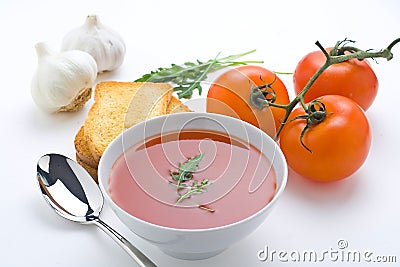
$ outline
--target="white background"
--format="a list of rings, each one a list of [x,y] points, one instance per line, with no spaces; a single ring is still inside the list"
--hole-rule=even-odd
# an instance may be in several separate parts
[[[318,39],[324,46],[331,46],[346,37],[355,40],[360,48],[383,48],[400,35],[400,2],[396,1],[221,1],[213,0],[191,1],[137,1],[85,1],[80,0],[58,1],[15,1],[1,0],[0,5],[0,81],[1,87],[0,108],[1,135],[0,238],[0,266],[137,266],[110,238],[94,226],[79,225],[61,218],[48,207],[41,196],[35,180],[36,162],[43,153],[58,152],[74,158],[73,138],[86,117],[90,103],[80,112],[67,114],[47,115],[38,110],[31,99],[30,82],[37,63],[34,44],[42,40],[55,49],[59,49],[62,38],[69,30],[82,24],[87,14],[98,14],[104,23],[118,31],[125,39],[127,50],[125,61],[120,70],[100,76],[98,80],[132,81],[150,70],[173,63],[213,58],[219,51],[224,55],[258,49],[249,59],[265,60],[264,67],[277,71],[293,71],[300,58],[310,51],[317,49],[314,44]],[[367,113],[373,131],[373,142],[367,162],[356,174],[346,180],[329,184],[319,184],[303,179],[290,172],[287,188],[279,202],[265,223],[250,236],[216,257],[207,260],[190,262],[171,258],[128,231],[105,205],[102,217],[142,250],[160,266],[307,266],[311,264],[282,263],[277,259],[260,262],[256,253],[267,245],[270,250],[294,251],[338,249],[337,242],[341,239],[348,241],[348,250],[373,251],[373,257],[379,255],[397,255],[397,263],[381,266],[397,266],[400,261],[399,163],[400,133],[398,106],[400,99],[400,45],[394,49],[394,59],[389,62],[378,60],[379,64],[371,63],[381,83],[377,99]],[[288,90],[292,92],[292,76],[282,76]],[[331,260],[327,259],[317,266],[333,265]],[[338,266],[362,266],[339,261]]]

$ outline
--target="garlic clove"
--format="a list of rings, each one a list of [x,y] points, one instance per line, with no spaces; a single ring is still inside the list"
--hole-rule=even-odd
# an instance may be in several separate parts
[[[83,25],[68,32],[63,39],[61,49],[62,51],[75,50],[82,50],[92,55],[96,62],[98,67],[98,72],[111,71],[119,67],[123,62],[126,51],[126,46],[121,36],[115,31],[107,27],[101,23],[97,15],[89,15]]]
[[[91,91],[92,87],[97,75],[97,66],[95,61],[92,56],[85,52],[77,50],[72,50],[59,53],[53,51],[43,43],[39,43],[35,46],[38,57],[38,64],[31,83],[31,91],[32,97],[37,106],[46,112],[53,113],[60,111],[73,111],[81,109],[85,103],[90,99]]]

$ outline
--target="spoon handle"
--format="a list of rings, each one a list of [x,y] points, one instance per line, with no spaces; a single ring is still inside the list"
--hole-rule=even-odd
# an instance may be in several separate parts
[[[95,218],[92,222],[98,226],[100,228],[106,233],[124,249],[138,264],[141,267],[157,267],[157,265],[153,263],[150,259],[134,246],[125,238],[104,222],[99,218]]]

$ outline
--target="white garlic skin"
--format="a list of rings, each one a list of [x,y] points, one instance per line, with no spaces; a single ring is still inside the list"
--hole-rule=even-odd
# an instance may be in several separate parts
[[[102,24],[100,21],[98,16],[94,15],[89,15],[86,19],[85,23],[81,26],[72,30],[66,34],[62,42],[61,51],[74,50],[81,50],[86,52],[93,56],[97,64],[98,72],[111,71],[119,67],[123,62],[126,51],[126,47],[122,38],[118,33]]]
[[[38,64],[31,83],[31,91],[32,97],[36,105],[44,111],[48,113],[54,113],[74,102],[82,90],[91,89],[97,76],[97,66],[95,61],[92,56],[85,52],[77,50],[74,50],[58,53],[49,49],[44,43],[39,43],[35,46],[38,57]]]

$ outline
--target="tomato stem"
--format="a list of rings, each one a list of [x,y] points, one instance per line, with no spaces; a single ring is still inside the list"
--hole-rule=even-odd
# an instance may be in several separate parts
[[[396,44],[400,42],[400,38],[398,38],[393,41],[392,42],[386,49],[388,49],[390,52],[391,50]]]
[[[310,79],[300,93],[287,105],[281,105],[272,103],[265,99],[261,99],[261,95],[259,93],[256,97],[256,90],[251,91],[251,103],[264,103],[265,106],[271,106],[285,109],[286,113],[274,137],[275,140],[277,140],[291,113],[298,103],[299,103],[307,114],[296,119],[307,119],[307,124],[302,133],[300,140],[304,147],[311,152],[311,150],[305,146],[302,139],[306,131],[315,124],[322,122],[326,118],[326,113],[325,109],[310,111],[311,106],[314,110],[316,104],[323,104],[319,99],[317,103],[313,103],[314,101],[307,106],[304,101],[304,95],[308,92],[310,88],[318,78],[329,66],[353,59],[363,60],[369,58],[384,58],[389,61],[393,58],[392,49],[396,44],[400,43],[400,38],[397,38],[389,44],[387,48],[379,51],[372,51],[370,50],[364,51],[348,44],[352,44],[355,42],[347,39],[337,42],[329,54],[319,41],[315,43],[320,50],[322,51],[326,58],[325,62]],[[313,116],[318,116],[318,120],[311,122]]]

